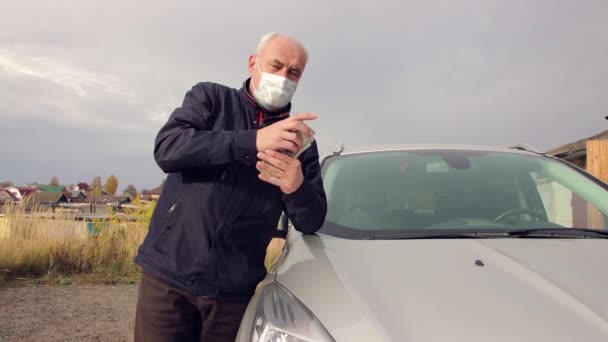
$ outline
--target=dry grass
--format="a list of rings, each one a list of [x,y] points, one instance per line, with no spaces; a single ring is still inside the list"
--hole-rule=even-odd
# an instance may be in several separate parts
[[[154,206],[136,203],[135,209],[127,213],[134,217],[136,221],[130,221],[115,214],[110,213],[108,220],[91,223],[93,229],[89,233],[86,222],[77,221],[74,213],[53,213],[45,207],[36,208],[26,215],[24,204],[13,204],[5,205],[0,212],[5,217],[0,217],[0,282],[7,278],[35,278],[37,283],[64,284],[87,282],[118,283],[133,282],[139,279],[141,269],[133,262],[138,248],[146,235]],[[273,239],[267,249],[265,264],[268,270],[281,253],[284,243],[283,239]]]
[[[285,239],[275,238],[268,244],[266,255],[265,262],[266,269],[269,270],[273,265],[276,261],[282,251],[285,244]]]
[[[89,226],[93,229],[88,233],[86,222],[76,221],[73,213],[54,213],[43,207],[36,208],[26,215],[24,204],[10,204],[3,207],[0,213],[4,215],[0,220],[0,278],[35,277],[45,276],[51,282],[64,283],[66,275],[85,275],[93,281],[113,282],[124,281],[139,277],[139,268],[133,261],[138,248],[146,234],[153,206],[138,205],[130,214],[135,218],[134,222],[111,213],[107,221],[94,222]]]

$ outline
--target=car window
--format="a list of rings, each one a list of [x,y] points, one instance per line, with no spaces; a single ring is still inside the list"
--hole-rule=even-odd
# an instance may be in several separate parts
[[[534,180],[544,207],[548,216],[548,220],[564,227],[578,227],[605,228],[606,224],[599,209],[594,205],[586,201],[571,190],[545,172],[538,173],[534,172],[530,174]]]
[[[606,228],[606,215],[608,211],[608,197],[606,189],[581,173],[562,163],[544,157],[502,152],[446,150],[418,150],[403,152],[374,152],[334,157],[324,163],[323,174],[328,203],[327,222],[323,231],[335,229],[368,230],[468,229],[557,228]]]

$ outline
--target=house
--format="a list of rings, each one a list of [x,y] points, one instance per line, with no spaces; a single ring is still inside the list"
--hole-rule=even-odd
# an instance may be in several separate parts
[[[22,195],[20,191],[16,188],[11,186],[7,187],[6,187],[2,190],[4,191],[11,195],[15,201],[19,201],[22,199]]]
[[[130,194],[126,193],[123,194],[118,196],[115,196],[115,197],[119,202],[121,204],[129,204],[133,202],[134,196]]]
[[[21,197],[20,195],[18,196],[9,190],[12,187],[8,187],[0,190],[0,199],[3,203],[20,201]]]
[[[34,187],[17,187],[17,189],[20,193],[23,199],[38,191],[42,191]]]
[[[83,191],[77,191],[79,190],[75,191],[71,191],[70,196],[70,202],[75,203],[84,203],[87,197]]]
[[[109,205],[119,206],[123,204],[127,204],[131,203],[131,197],[123,195],[118,196],[106,195],[88,195],[85,201],[89,203],[97,203]]]
[[[565,160],[582,168],[587,170],[587,141],[592,140],[608,139],[608,130],[607,130],[594,136],[571,143],[562,146],[551,150],[546,152],[546,154],[552,155]]]
[[[110,199],[110,195],[96,194],[91,193],[86,197],[85,202],[90,203],[107,203]]]
[[[566,217],[573,227],[595,227],[595,223],[592,212],[592,209],[588,208],[588,204],[585,200],[578,196],[573,196],[572,192],[561,186],[556,187],[549,183],[546,189],[555,193],[561,191],[560,198],[566,198],[571,195],[570,201],[564,202],[567,207],[555,211],[572,217]],[[601,177],[593,172],[595,170],[590,170],[591,165],[588,161],[587,141],[596,140],[608,140],[608,129],[594,136],[561,146],[545,153],[560,158],[588,171],[596,176]]]
[[[78,189],[76,190],[85,191],[83,192],[88,192],[92,190],[91,186],[88,183],[84,182],[79,182],[77,185]]]
[[[151,190],[146,190],[142,191],[141,199],[144,200],[154,200],[154,201],[158,200],[162,191],[162,185],[158,187]]]
[[[38,204],[45,204],[54,206],[59,204],[68,203],[67,197],[61,192],[38,192],[31,195],[27,200],[29,203]]]

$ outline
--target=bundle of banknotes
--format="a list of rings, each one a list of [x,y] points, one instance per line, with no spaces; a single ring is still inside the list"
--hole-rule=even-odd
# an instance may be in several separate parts
[[[294,153],[295,152],[285,149],[278,150],[283,153],[292,157],[297,158],[311,146],[314,140],[314,137],[308,137],[299,131],[297,133],[302,140],[303,141],[302,145],[298,151]],[[258,168],[258,171],[268,176],[274,176],[274,171],[279,171],[275,167],[271,167],[268,171]]]
[[[305,151],[309,148],[314,140],[314,137],[308,137],[300,132],[301,131],[297,131],[298,136],[302,139],[303,143],[301,148],[295,153],[289,150],[285,149],[280,150],[280,153],[281,152],[295,158],[297,158]]]

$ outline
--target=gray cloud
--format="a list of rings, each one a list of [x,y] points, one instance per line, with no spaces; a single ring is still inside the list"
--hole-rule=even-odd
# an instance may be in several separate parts
[[[48,181],[54,173],[67,183],[115,173],[124,185],[133,183],[140,187],[154,187],[163,177],[151,158],[154,135],[191,86],[200,81],[215,81],[238,88],[247,76],[246,63],[260,36],[269,31],[280,30],[303,40],[312,57],[295,99],[295,111],[315,111],[321,116],[313,125],[323,154],[342,143],[353,145],[388,143],[451,143],[496,144],[524,142],[545,150],[607,129],[608,89],[608,4],[604,1],[415,1],[309,1],[221,2],[181,1],[157,3],[146,1],[87,3],[63,0],[11,2],[11,10],[0,13],[3,29],[0,33],[0,155],[5,162],[0,170],[0,179]]]

